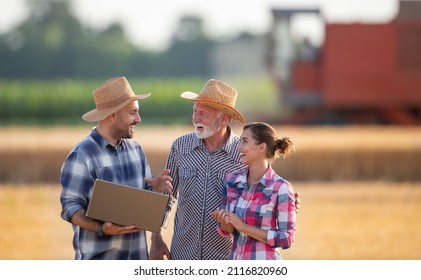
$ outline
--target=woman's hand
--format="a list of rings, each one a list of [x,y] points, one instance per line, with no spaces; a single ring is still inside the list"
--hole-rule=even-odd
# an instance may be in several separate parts
[[[221,209],[217,208],[219,209],[217,209],[211,213],[211,216],[217,221],[222,224],[228,224],[227,216],[229,212],[225,210]]]
[[[211,215],[216,221],[220,223],[220,226],[222,230],[229,233],[233,233],[234,232],[234,228],[233,225],[231,225],[229,221],[228,216],[231,212],[221,209],[217,208],[219,209],[217,209],[211,213]]]
[[[225,221],[233,226],[237,231],[242,232],[244,231],[247,225],[247,224],[242,221],[236,214],[226,211],[224,212],[226,212],[224,217]]]

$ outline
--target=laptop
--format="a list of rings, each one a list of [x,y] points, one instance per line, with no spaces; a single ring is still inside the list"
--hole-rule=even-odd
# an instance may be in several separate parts
[[[94,219],[111,222],[123,226],[130,225],[134,225],[139,229],[155,232],[159,232],[163,222],[165,214],[165,210],[169,199],[169,195],[167,195],[151,191],[136,188],[112,182],[96,179],[94,184],[93,191],[86,215],[87,216]]]

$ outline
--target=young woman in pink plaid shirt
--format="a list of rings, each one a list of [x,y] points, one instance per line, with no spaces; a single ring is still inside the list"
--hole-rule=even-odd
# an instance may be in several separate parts
[[[294,146],[292,142],[287,138],[278,139],[274,128],[265,123],[251,123],[244,126],[241,141],[238,147],[242,163],[248,166],[246,170],[227,174],[225,184],[221,207],[210,214],[220,223],[217,230],[223,236],[234,239],[228,259],[283,259],[276,248],[288,249],[294,241],[296,222],[295,199],[294,192],[291,184],[275,173],[271,166],[272,161],[281,155],[285,157]]]

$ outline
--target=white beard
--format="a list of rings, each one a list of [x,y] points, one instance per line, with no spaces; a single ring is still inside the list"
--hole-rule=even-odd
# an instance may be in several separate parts
[[[195,128],[195,133],[199,139],[203,139],[208,138],[212,136],[218,131],[220,130],[221,126],[221,120],[222,116],[218,115],[218,116],[212,124],[208,126],[203,125],[202,123],[198,123],[194,124]],[[201,133],[198,129],[198,127],[203,127],[203,131]]]
[[[194,125],[195,127],[195,132],[196,136],[200,139],[204,139],[210,137],[215,134],[218,130],[211,126],[204,126],[200,123]],[[197,127],[199,126],[203,127],[203,131],[199,131]]]

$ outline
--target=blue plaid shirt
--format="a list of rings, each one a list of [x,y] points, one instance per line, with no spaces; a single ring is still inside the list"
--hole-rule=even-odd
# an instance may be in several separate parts
[[[69,222],[76,211],[83,209],[87,210],[95,179],[101,179],[127,185],[138,188],[151,188],[144,180],[144,177],[152,177],[149,165],[143,150],[137,142],[129,139],[121,139],[117,146],[113,146],[100,136],[94,128],[89,135],[74,147],[63,163],[61,170],[61,179],[62,189],[60,199],[62,207],[61,217]],[[73,245],[75,252],[75,259],[148,259],[145,231],[121,235],[116,235],[100,237],[94,232],[72,225],[74,233]],[[146,213],[137,213],[141,216]]]

